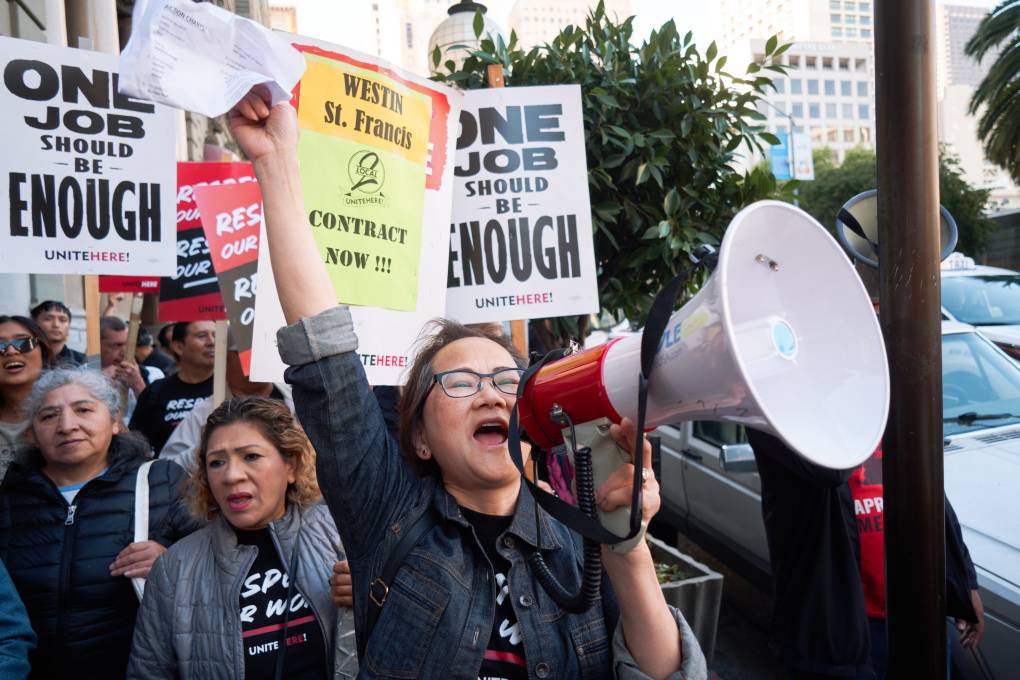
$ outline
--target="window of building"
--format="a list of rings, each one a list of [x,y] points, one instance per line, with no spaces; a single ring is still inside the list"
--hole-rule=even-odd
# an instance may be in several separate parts
[[[837,104],[833,103],[826,103],[825,108],[825,112],[826,118],[833,119],[837,118]]]
[[[848,14],[847,14],[844,19],[844,23],[847,24],[856,24],[857,19],[856,15]]]
[[[872,36],[872,31],[869,29],[861,29],[860,32],[860,37],[865,38],[869,38],[869,40]]]
[[[849,71],[849,59],[845,58],[839,58],[839,71]]]
[[[831,57],[822,57],[822,69],[831,71],[833,68],[833,61]]]
[[[853,119],[853,105],[845,102],[842,106],[842,118],[847,119]]]
[[[854,71],[866,71],[866,59],[855,59]]]
[[[863,13],[871,13],[871,9],[870,2],[859,2],[858,7],[859,11]]]
[[[820,145],[822,141],[822,128],[818,127],[811,127],[810,130],[810,135],[813,145]]]
[[[842,15],[840,14],[831,14],[830,17],[831,23],[836,24],[841,24],[842,22]]]
[[[844,9],[847,11],[854,11],[856,8],[856,4],[857,3],[848,1],[844,3]]]
[[[843,31],[841,27],[832,27],[831,29],[831,33],[832,37],[842,37],[843,35]]]
[[[808,110],[809,108],[809,118],[814,119],[820,119],[820,105],[817,103],[809,103]]]
[[[794,127],[794,132],[798,134],[802,134],[806,131],[805,130],[804,126],[798,125]]]
[[[774,88],[776,93],[781,94],[785,93],[785,78],[775,78],[773,81]]]
[[[405,24],[406,41],[406,45],[408,49],[413,49],[413,25],[409,22]]]
[[[772,107],[777,111],[783,114],[787,113],[786,112],[786,103],[783,101],[777,101],[772,103]]]
[[[786,125],[777,125],[775,131],[780,134],[785,134],[789,131]]]
[[[824,80],[824,92],[826,96],[835,96],[836,87],[834,80]]]
[[[859,138],[860,142],[865,143],[870,143],[871,139],[871,127],[859,127]]]
[[[842,138],[845,143],[853,143],[854,139],[854,134],[852,128],[844,128],[842,131]]]
[[[865,120],[869,119],[870,109],[870,104],[858,104],[858,119]]]
[[[871,17],[868,15],[862,15],[858,18],[859,24],[869,26],[871,25]]]
[[[805,65],[805,68],[810,69],[817,69],[817,61],[816,57],[812,56],[807,56],[804,61]]]
[[[841,9],[842,2],[838,0],[830,0],[830,9],[834,10],[838,10]]]
[[[835,128],[826,128],[826,141],[830,143],[834,143],[838,141],[838,130]]]
[[[849,28],[849,27],[845,29],[844,33],[845,37],[857,37],[857,29],[855,28]]]
[[[857,81],[857,96],[862,97],[867,97],[869,92],[868,83],[867,81]]]
[[[849,80],[840,80],[840,96],[852,96],[852,82]]]
[[[802,80],[798,78],[794,78],[790,80],[790,93],[796,95],[802,94]]]
[[[791,105],[791,116],[796,119],[803,117],[803,104],[800,102],[793,102]]]
[[[819,87],[818,80],[814,79],[808,79],[807,83],[807,87],[808,95],[819,95]]]

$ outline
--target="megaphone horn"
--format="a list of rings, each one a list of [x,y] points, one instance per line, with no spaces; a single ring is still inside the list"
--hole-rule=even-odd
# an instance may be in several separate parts
[[[847,253],[857,260],[875,269],[879,268],[878,235],[878,215],[877,190],[872,189],[857,194],[845,203],[838,213],[835,225],[837,239]],[[958,229],[952,214],[940,204],[940,260],[945,260],[953,251],[958,241]]]
[[[793,205],[763,200],[744,209],[731,221],[720,248],[717,268],[701,290],[681,309],[672,315],[660,342],[649,381],[646,427],[689,420],[724,420],[772,433],[810,462],[838,470],[857,466],[871,455],[884,432],[889,402],[888,364],[878,321],[863,285],[837,243],[813,218]],[[550,417],[555,407],[567,413],[575,424],[604,419],[617,422],[624,416],[637,420],[641,335],[633,335],[547,364],[525,385],[518,405],[522,427],[536,444],[545,449],[563,442],[562,420]]]

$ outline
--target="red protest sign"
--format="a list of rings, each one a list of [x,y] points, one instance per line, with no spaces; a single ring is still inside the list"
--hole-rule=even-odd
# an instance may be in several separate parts
[[[161,279],[159,317],[161,321],[217,320],[227,318],[207,243],[203,232],[199,209],[195,201],[196,188],[207,186],[238,185],[255,182],[254,171],[249,163],[205,162],[180,162],[178,167],[177,218],[177,268],[175,277]]]
[[[157,293],[160,288],[160,277],[125,276],[99,275],[99,293]]]
[[[261,193],[256,182],[240,184],[195,187],[195,195],[207,244],[216,273],[244,373],[249,375],[253,331],[260,227],[262,220]]]

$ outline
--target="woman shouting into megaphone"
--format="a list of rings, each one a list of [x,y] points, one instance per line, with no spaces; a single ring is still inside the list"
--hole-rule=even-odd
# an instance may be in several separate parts
[[[299,417],[317,451],[318,481],[341,534],[352,569],[361,677],[446,678],[706,678],[706,664],[695,637],[679,612],[665,604],[646,543],[622,555],[603,549],[604,576],[600,599],[583,614],[565,613],[537,582],[527,558],[538,550],[560,583],[576,589],[581,579],[582,539],[540,509],[510,459],[507,446],[508,424],[525,361],[504,338],[493,337],[449,321],[439,321],[414,360],[400,405],[400,443],[390,437],[362,367],[350,312],[337,302],[325,265],[306,223],[298,170],[296,114],[288,103],[270,108],[264,96],[253,90],[230,113],[231,128],[241,148],[253,162],[260,183],[273,270],[288,325],[277,334]],[[625,464],[596,491],[604,511],[628,505],[633,468]],[[658,486],[650,473],[645,483],[643,514],[647,521],[659,508]],[[626,420],[612,431],[617,442],[628,451],[635,438],[634,424]],[[647,444],[641,464],[651,466]]]

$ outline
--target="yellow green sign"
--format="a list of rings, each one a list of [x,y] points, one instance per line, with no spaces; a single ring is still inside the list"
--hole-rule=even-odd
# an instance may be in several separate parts
[[[407,86],[407,82],[382,70],[340,54],[325,56],[305,52],[308,68],[300,83],[298,117],[301,133],[298,150],[302,185],[308,220],[340,301],[349,304],[412,311],[416,307],[432,102],[428,96]]]

